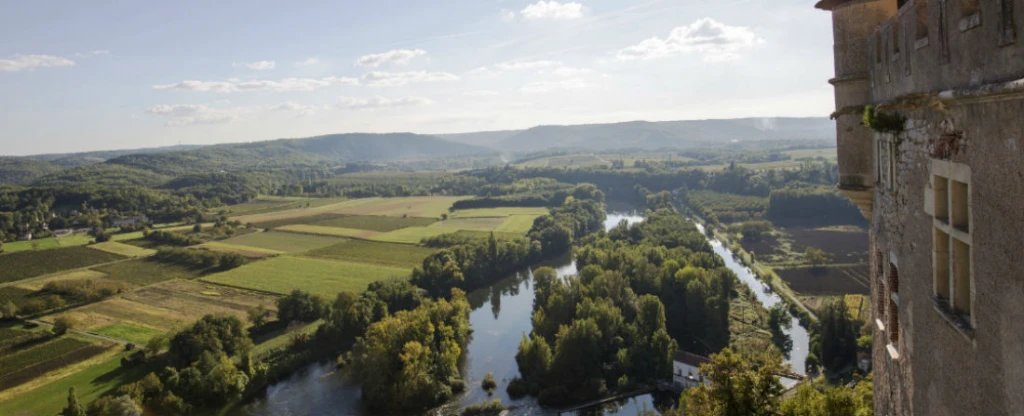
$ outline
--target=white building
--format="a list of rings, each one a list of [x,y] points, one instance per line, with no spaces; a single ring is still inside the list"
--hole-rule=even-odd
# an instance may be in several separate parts
[[[699,373],[699,366],[703,363],[710,363],[710,359],[702,356],[683,351],[678,351],[674,354],[673,363],[673,381],[679,388],[686,389],[702,384],[711,385],[710,380]]]

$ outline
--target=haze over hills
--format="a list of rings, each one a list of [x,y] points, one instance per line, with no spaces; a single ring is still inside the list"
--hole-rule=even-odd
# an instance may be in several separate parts
[[[518,130],[432,135],[405,133],[370,134],[366,133],[337,134],[306,138],[202,146],[192,145],[130,150],[99,151],[69,154],[51,154],[22,157],[0,157],[0,185],[48,185],[91,179],[102,183],[107,178],[133,177],[135,182],[151,186],[171,178],[184,175],[253,169],[305,166],[337,166],[354,162],[387,162],[459,158],[470,156],[496,156],[500,153],[525,153],[557,148],[571,148],[588,150],[685,148],[720,144],[734,141],[835,139],[834,123],[827,118],[745,118],[740,119],[648,122],[644,121],[566,126],[539,126],[524,130]]]
[[[733,140],[818,139],[835,139],[835,125],[829,118],[821,117],[806,118],[756,118],[668,121],[656,122],[636,121],[619,123],[564,126],[539,126],[524,130],[500,131],[437,135],[440,137],[455,141],[493,147],[502,151],[517,152],[526,152],[557,148],[583,148],[593,150],[604,150],[626,148],[655,149],[662,148],[678,148]]]

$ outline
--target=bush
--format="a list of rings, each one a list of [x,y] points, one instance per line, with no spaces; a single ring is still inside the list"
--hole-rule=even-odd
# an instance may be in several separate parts
[[[496,389],[497,385],[496,381],[494,379],[492,372],[488,371],[483,379],[481,383],[481,387],[490,394]]]
[[[505,408],[500,399],[496,399],[489,401],[483,401],[482,403],[468,406],[461,412],[461,416],[470,416],[489,415],[498,414],[505,410]]]
[[[506,391],[512,399],[517,399],[525,396],[530,393],[526,383],[523,379],[519,378],[513,378],[509,383],[507,387]]]
[[[77,324],[75,320],[69,316],[63,315],[58,317],[54,320],[54,324],[52,329],[53,335],[60,336],[66,334],[70,330]]]

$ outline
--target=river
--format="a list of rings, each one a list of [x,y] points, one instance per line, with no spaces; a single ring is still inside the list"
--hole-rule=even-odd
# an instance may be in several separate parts
[[[526,270],[496,282],[488,288],[477,290],[467,295],[471,305],[470,322],[474,331],[468,347],[464,373],[467,391],[446,405],[436,410],[436,414],[453,414],[463,407],[496,397],[512,408],[511,415],[540,415],[555,414],[551,409],[543,408],[530,396],[513,401],[506,393],[508,382],[519,375],[515,357],[521,337],[531,330],[532,305],[534,297],[531,272]],[[268,389],[266,397],[252,403],[234,414],[238,416],[366,415],[372,414],[361,406],[359,386],[334,373],[333,362],[312,365]],[[712,246],[744,283],[750,286],[764,305],[770,306],[782,301],[776,294],[764,292],[762,283],[748,270],[733,259],[731,253],[716,240],[711,240]],[[605,415],[635,415],[644,410],[656,410],[655,401],[670,403],[672,397],[644,395],[621,402],[618,409],[605,411]],[[807,347],[807,333],[794,319],[793,331],[794,349],[792,354],[794,370],[802,373]],[[538,265],[554,267],[560,277],[576,274],[575,264],[570,255]],[[623,220],[634,223],[644,220],[640,215],[621,212],[609,213],[605,226],[608,230]],[[489,370],[499,385],[491,397],[480,388],[480,382]]]

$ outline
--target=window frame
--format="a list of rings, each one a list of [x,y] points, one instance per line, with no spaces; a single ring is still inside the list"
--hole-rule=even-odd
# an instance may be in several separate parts
[[[973,339],[973,333],[977,326],[975,280],[972,237],[973,215],[971,197],[971,169],[966,165],[932,158],[930,165],[930,186],[932,205],[929,213],[933,218],[932,231],[933,277],[933,299],[936,309],[944,319],[969,339]],[[962,206],[960,210],[966,225],[957,223],[953,210],[958,206]],[[954,183],[963,184],[963,192],[954,192]],[[940,208],[941,203],[946,203],[944,209]],[[942,244],[938,239],[947,239]]]

